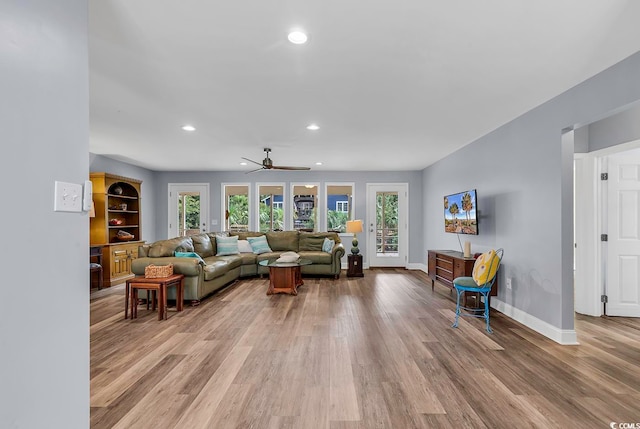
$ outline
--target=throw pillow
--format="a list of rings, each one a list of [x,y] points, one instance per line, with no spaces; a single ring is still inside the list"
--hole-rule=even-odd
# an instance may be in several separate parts
[[[232,255],[240,253],[238,249],[238,236],[222,237],[224,236],[216,236],[217,251],[216,256]]]
[[[268,253],[273,251],[269,246],[266,236],[262,235],[257,237],[246,237],[251,246],[253,253],[257,254]]]
[[[325,238],[322,246],[322,250],[323,252],[332,253],[333,248],[335,243],[334,240],[333,240],[326,238]]]
[[[276,261],[276,262],[287,263],[292,263],[297,261],[300,257],[297,253],[293,252],[285,252],[281,254],[281,255]]]
[[[184,257],[197,258],[201,263],[205,264],[205,263],[201,256],[198,254],[194,252],[182,252],[176,251],[174,254],[175,257]]]
[[[494,250],[481,254],[475,262],[472,273],[472,277],[478,286],[482,286],[491,281],[495,276],[500,262],[498,256]]]
[[[240,253],[253,253],[253,250],[251,245],[248,240],[244,240],[240,239],[238,241],[238,249]]]

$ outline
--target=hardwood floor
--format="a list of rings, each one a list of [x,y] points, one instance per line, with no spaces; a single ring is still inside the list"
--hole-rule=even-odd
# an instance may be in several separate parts
[[[91,302],[91,428],[328,428],[332,429],[373,428],[607,428],[611,422],[640,422],[640,323],[637,319],[575,317],[580,346],[562,346],[492,310],[493,335],[486,334],[482,320],[463,318],[458,329],[452,328],[455,304],[447,289],[439,285],[432,293],[429,279],[421,272],[388,269],[366,271],[364,278],[305,278],[297,296],[282,294],[267,296],[268,279],[244,279],[181,313],[170,310],[168,321],[157,321],[157,315],[140,307],[137,320],[124,320],[124,291],[103,294]]]

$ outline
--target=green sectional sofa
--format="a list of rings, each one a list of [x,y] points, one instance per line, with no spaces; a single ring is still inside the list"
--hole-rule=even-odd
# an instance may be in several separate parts
[[[144,275],[145,267],[149,265],[164,265],[173,264],[174,272],[185,275],[184,299],[195,304],[208,295],[242,277],[268,274],[268,268],[257,264],[263,260],[276,259],[285,251],[295,251],[302,258],[311,260],[312,264],[301,267],[302,275],[327,275],[337,279],[341,271],[341,260],[346,250],[335,232],[278,231],[265,233],[255,232],[235,233],[239,240],[265,235],[272,252],[257,254],[248,252],[221,256],[217,256],[216,233],[202,233],[185,237],[178,237],[139,246],[138,259],[132,260],[132,272],[137,275]],[[330,252],[322,251],[322,245],[325,238],[334,240],[335,244]],[[176,257],[176,252],[192,252],[198,254],[191,257]],[[175,299],[175,290],[171,287],[168,298]]]

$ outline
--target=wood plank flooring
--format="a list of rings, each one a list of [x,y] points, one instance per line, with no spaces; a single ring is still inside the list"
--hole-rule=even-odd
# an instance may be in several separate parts
[[[611,422],[640,422],[640,322],[636,319],[575,317],[580,346],[562,346],[492,310],[493,335],[486,334],[482,320],[463,318],[458,329],[452,328],[455,304],[447,289],[438,284],[432,293],[430,281],[423,272],[386,269],[367,271],[364,278],[305,278],[297,297],[283,294],[267,296],[268,279],[244,279],[180,313],[169,310],[169,320],[157,321],[157,315],[140,307],[138,320],[124,320],[124,292],[103,293],[91,301],[91,428],[269,428],[358,429],[387,428],[607,428]]]

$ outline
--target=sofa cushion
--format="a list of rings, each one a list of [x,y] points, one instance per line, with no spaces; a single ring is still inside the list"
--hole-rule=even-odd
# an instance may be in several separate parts
[[[258,237],[248,237],[248,241],[251,247],[254,254],[260,254],[270,252],[272,251],[267,240],[266,236],[263,235]]]
[[[320,251],[301,251],[299,253],[301,259],[306,259],[310,260],[314,264],[331,264],[333,257],[331,253]]]
[[[240,255],[242,263],[240,264],[245,265],[253,265],[257,264],[257,255],[253,253],[243,253]]]
[[[215,261],[207,262],[207,264],[204,268],[204,277],[206,281],[219,277],[227,273],[231,269],[227,263],[228,262],[217,260],[219,261]]]
[[[190,236],[193,242],[194,251],[204,258],[206,257],[215,255],[215,251],[214,244],[206,233],[203,233]]]
[[[321,251],[325,236],[318,233],[304,232],[299,232],[299,251]]]
[[[170,239],[157,241],[150,246],[149,253],[149,257],[163,257],[174,256],[175,251],[184,252],[193,252],[194,250],[193,243],[190,237],[177,237]]]
[[[218,261],[222,261],[226,262],[230,270],[231,269],[238,267],[242,265],[242,257],[241,253],[236,255],[215,256]]]
[[[268,243],[270,248],[274,251],[293,251],[297,252],[299,249],[298,241],[299,239],[299,231],[278,231],[276,232],[267,232],[266,234]]]
[[[264,233],[263,232],[249,231],[244,231],[242,232],[233,232],[229,234],[232,236],[238,236],[239,240],[246,240],[250,237],[255,237],[264,235]]]
[[[238,249],[238,236],[226,237],[219,236],[216,237],[217,251],[216,256],[220,256],[238,254],[240,253]]]

